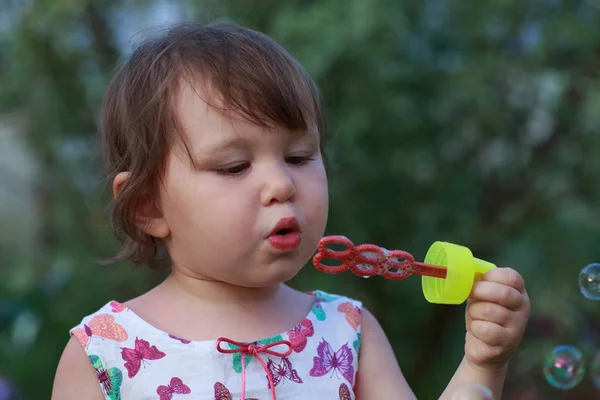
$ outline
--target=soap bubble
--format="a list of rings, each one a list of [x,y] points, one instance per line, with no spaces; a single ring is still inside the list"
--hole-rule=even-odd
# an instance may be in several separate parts
[[[582,352],[573,346],[562,345],[555,348],[546,356],[543,371],[546,379],[549,384],[556,388],[566,390],[574,387],[581,382],[585,374],[585,367]]]
[[[590,368],[590,375],[596,388],[600,389],[600,352],[598,352],[593,361]]]
[[[453,394],[451,400],[493,400],[493,396],[492,391],[488,388],[482,385],[474,384],[463,387]]]
[[[580,292],[587,298],[593,300],[600,300],[600,263],[594,263],[589,265],[588,265],[581,270],[578,281]]]

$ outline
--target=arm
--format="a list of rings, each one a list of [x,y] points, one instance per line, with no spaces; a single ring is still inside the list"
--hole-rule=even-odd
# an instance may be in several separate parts
[[[375,317],[367,310],[363,308],[362,327],[362,339],[355,393],[357,400],[366,400],[378,398],[387,399],[396,398],[406,400],[417,399],[405,379],[399,367],[391,346],[384,332]],[[464,357],[461,363],[439,400],[455,400],[455,395],[460,389],[468,387],[476,383],[491,389],[497,395],[493,398],[500,398],[506,372],[506,367],[501,367],[497,370],[490,370],[472,366]]]
[[[440,397],[440,400],[452,400],[456,399],[456,394],[461,390],[467,389],[476,385],[482,385],[489,389],[493,394],[493,399],[500,399],[503,387],[507,369],[506,365],[502,366],[497,369],[491,369],[479,368],[470,364],[465,357],[462,361],[448,385]],[[465,398],[471,398],[472,394],[469,397],[465,392]]]
[[[356,400],[390,399],[417,400],[405,379],[401,371],[391,346],[381,326],[372,314],[363,307],[362,316],[362,331],[359,364],[355,388]]]
[[[474,285],[467,303],[466,312],[466,327],[465,356],[455,374],[440,398],[444,400],[448,400],[460,390],[476,384],[485,386],[492,391],[494,397],[500,400],[509,360],[516,350],[523,336],[530,313],[530,302],[522,278],[515,270],[508,268],[498,268],[488,272]]]
[[[509,268],[497,268],[484,275],[481,280],[474,285],[467,305],[466,316],[466,327],[465,356],[453,377],[439,399],[450,400],[460,390],[476,384],[485,386],[491,390],[494,398],[501,398],[508,362],[520,342],[525,330],[530,311],[530,302],[521,276],[515,271]],[[363,309],[362,343],[355,391],[357,400],[377,398],[387,398],[416,399],[400,370],[389,342],[378,322],[367,310]]]
[[[87,356],[76,338],[72,337],[67,344],[58,365],[51,398],[53,400],[77,400],[81,399],[98,400],[104,400],[105,398],[100,387],[95,373]]]

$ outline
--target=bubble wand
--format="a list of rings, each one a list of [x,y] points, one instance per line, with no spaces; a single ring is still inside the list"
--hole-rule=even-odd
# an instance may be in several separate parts
[[[414,274],[422,276],[422,288],[425,299],[430,303],[443,304],[462,304],[468,297],[475,280],[496,266],[489,262],[473,257],[471,251],[466,247],[446,242],[435,242],[429,249],[423,262],[416,262],[410,253],[400,250],[389,250],[373,244],[363,244],[356,246],[347,237],[338,235],[323,237],[318,244],[318,251],[313,258],[313,265],[320,271],[331,274],[338,274],[348,270],[361,277],[368,277],[379,275],[391,280],[403,280]],[[334,250],[326,246],[339,245],[346,247],[342,250]],[[328,259],[340,263],[335,265],[324,264]]]

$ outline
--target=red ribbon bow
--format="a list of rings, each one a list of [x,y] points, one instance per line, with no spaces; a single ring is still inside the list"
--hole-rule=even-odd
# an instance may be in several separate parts
[[[238,342],[225,338],[219,338],[217,341],[217,350],[221,353],[228,354],[241,353],[242,379],[242,387],[241,400],[245,400],[245,366],[244,359],[246,354],[253,356],[260,362],[267,375],[267,379],[269,380],[273,400],[277,399],[275,391],[275,386],[271,374],[262,358],[260,357],[259,353],[265,353],[279,357],[284,357],[289,356],[292,352],[292,346],[291,342],[284,340],[274,342],[263,345],[252,343],[246,343]],[[289,348],[285,353],[273,350],[270,348],[285,344]],[[232,349],[226,349],[221,347],[221,342],[225,342],[239,347]]]

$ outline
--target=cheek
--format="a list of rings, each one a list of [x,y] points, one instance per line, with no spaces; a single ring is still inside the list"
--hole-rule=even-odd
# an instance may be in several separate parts
[[[225,270],[230,265],[236,265],[239,258],[247,255],[248,249],[243,244],[248,243],[248,238],[253,236],[252,210],[247,206],[248,200],[242,196],[222,190],[211,190],[204,188],[195,190],[187,189],[185,195],[181,193],[176,202],[172,202],[171,221],[173,246],[172,251],[178,252],[178,259],[189,264],[200,264],[218,265]]]
[[[243,228],[248,226],[248,220],[252,215],[252,211],[249,207],[249,199],[243,196],[243,191],[233,188],[233,190],[221,190],[206,188],[202,188],[202,190],[197,190],[186,198],[185,203],[180,209],[185,211],[181,216],[187,224],[193,227],[200,233],[215,236],[220,236],[224,233],[228,236],[236,236],[237,231],[243,234]]]
[[[232,181],[225,184],[213,185],[206,185],[202,190],[198,190],[197,200],[193,206],[194,210],[190,214],[190,224],[197,226],[196,231],[202,235],[203,241],[211,246],[226,243],[229,248],[231,243],[243,243],[255,235],[256,221],[258,208],[255,191],[246,182]],[[242,250],[238,244],[238,250]]]
[[[324,233],[328,218],[329,204],[328,188],[325,183],[325,190],[323,190],[321,199],[320,208],[319,207],[320,213],[319,217],[320,221],[320,235],[321,237]]]
[[[322,235],[324,231],[328,216],[329,198],[327,177],[324,168],[315,171],[307,180],[308,184],[306,188],[307,190],[308,201],[306,212],[311,224],[313,225],[314,229],[319,231],[318,234]]]

